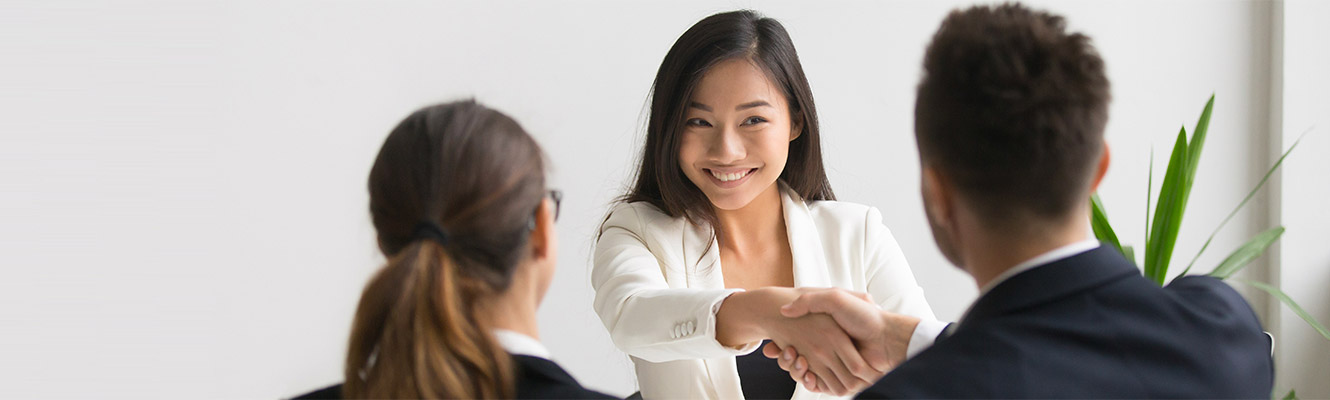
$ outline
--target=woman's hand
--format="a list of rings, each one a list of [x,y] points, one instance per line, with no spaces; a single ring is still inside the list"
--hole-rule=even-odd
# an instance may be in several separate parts
[[[778,346],[798,349],[799,357],[806,360],[808,371],[818,377],[820,382],[813,383],[814,387],[821,387],[823,391],[839,396],[855,393],[865,389],[882,376],[882,372],[873,369],[863,358],[849,335],[845,333],[833,318],[825,314],[811,314],[774,323],[768,328],[768,333],[773,342]],[[807,387],[810,381],[805,378],[804,382]]]
[[[909,341],[915,327],[919,322],[918,318],[886,312],[878,309],[868,294],[834,289],[804,290],[795,301],[781,308],[782,314],[787,317],[802,318],[811,315],[829,315],[853,340],[857,350],[879,375],[868,382],[872,382],[904,361]],[[810,362],[795,346],[782,346],[778,343],[771,343],[762,350],[768,358],[776,358],[781,368],[790,372],[792,379],[803,381],[808,390],[816,392],[828,392],[825,376],[815,370],[809,371]]]
[[[794,301],[800,295],[826,289],[803,289],[771,287],[736,293],[725,300],[717,314],[717,340],[728,346],[737,346],[768,338],[782,348],[797,348],[800,356],[805,359],[809,370],[819,378],[813,385],[821,391],[838,395],[846,395],[863,390],[880,378],[883,372],[871,367],[860,354],[853,341],[832,316],[821,313],[814,313],[794,318],[781,315],[780,307]],[[805,380],[805,386],[810,386],[809,381]]]

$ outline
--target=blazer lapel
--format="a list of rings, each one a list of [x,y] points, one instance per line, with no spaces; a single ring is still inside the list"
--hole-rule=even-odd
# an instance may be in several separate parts
[[[681,247],[683,251],[683,260],[685,267],[685,277],[688,288],[715,289],[724,289],[724,279],[720,264],[719,246],[710,226],[699,226],[684,222]]]
[[[782,208],[793,260],[794,283],[796,287],[830,287],[831,281],[826,267],[822,243],[811,214],[803,199],[781,182]],[[687,287],[716,289],[725,287],[718,246],[710,226],[695,226],[687,223],[681,239],[685,264],[692,266],[686,270]],[[718,397],[726,399],[743,397],[734,356],[703,360],[709,377]]]
[[[961,330],[972,322],[994,317],[1015,310],[1051,301],[1116,280],[1140,274],[1139,270],[1109,246],[1100,247],[1020,273],[999,284],[977,301],[960,324]]]
[[[817,227],[804,200],[781,181],[782,207],[793,264],[794,283],[795,287],[831,287],[831,281],[826,264],[825,254]]]
[[[719,252],[719,246],[710,226],[698,226],[686,222],[681,237],[685,269],[684,273],[688,288],[713,289],[721,289],[725,287]],[[700,360],[705,367],[706,374],[718,398],[725,399],[739,399],[743,397],[737,369],[737,364],[734,357],[724,357]]]

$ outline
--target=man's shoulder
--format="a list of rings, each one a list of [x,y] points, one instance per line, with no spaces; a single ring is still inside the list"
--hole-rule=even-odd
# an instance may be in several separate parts
[[[948,337],[939,341],[899,366],[861,394],[858,398],[980,398],[1003,397],[1001,388],[993,386],[994,382],[1013,380],[1013,369],[997,368],[996,360],[1010,360],[1019,353],[1017,347],[998,332],[987,329],[959,331]],[[1013,397],[1008,393],[1006,397]]]
[[[1254,312],[1244,298],[1234,289],[1226,283],[1216,278],[1208,276],[1185,276],[1174,280],[1168,285],[1164,287],[1164,291],[1176,301],[1196,307],[1208,308],[1218,312],[1232,312],[1255,317]],[[1254,319],[1248,322],[1257,322]]]

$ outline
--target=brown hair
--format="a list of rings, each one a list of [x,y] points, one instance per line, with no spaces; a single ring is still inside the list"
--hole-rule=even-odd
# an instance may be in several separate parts
[[[748,10],[713,14],[693,25],[670,48],[660,66],[653,85],[646,140],[633,188],[619,200],[626,202],[646,201],[672,217],[685,216],[691,223],[716,223],[714,211],[704,193],[689,180],[680,167],[678,158],[686,108],[695,87],[709,69],[722,61],[741,58],[753,61],[782,92],[789,102],[792,120],[804,122],[800,136],[790,143],[788,161],[779,178],[806,200],[834,200],[834,195],[826,176],[821,153],[818,119],[810,87],[788,33],[778,21]]]
[[[389,260],[365,287],[354,319],[346,365],[344,391],[347,398],[497,398],[514,396],[514,369],[509,355],[496,344],[485,321],[475,317],[476,300],[505,291],[528,246],[532,217],[543,199],[544,181],[543,157],[537,144],[513,119],[469,100],[427,107],[409,115],[388,135],[369,175],[370,211],[380,247]],[[432,237],[420,234],[421,229],[442,231]]]
[[[1110,93],[1104,63],[1085,34],[1067,34],[1063,17],[1028,9],[1016,3],[954,11],[946,18],[928,46],[924,60],[924,76],[919,86],[915,112],[915,133],[922,161],[953,181],[954,186],[991,222],[1006,222],[1017,216],[1059,217],[1082,205],[1080,197],[1087,192],[1101,151]]]

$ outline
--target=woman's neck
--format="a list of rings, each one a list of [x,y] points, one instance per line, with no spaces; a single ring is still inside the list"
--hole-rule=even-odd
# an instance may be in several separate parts
[[[759,194],[748,205],[736,210],[725,210],[714,208],[718,223],[716,230],[717,238],[721,247],[737,254],[745,255],[760,252],[769,247],[770,243],[787,240],[779,183],[773,183],[770,187]]]
[[[493,329],[502,329],[517,332],[539,340],[537,312],[540,300],[539,295],[529,283],[519,279],[514,279],[511,286],[504,292],[485,300],[477,306],[476,317],[485,319],[489,326]]]

